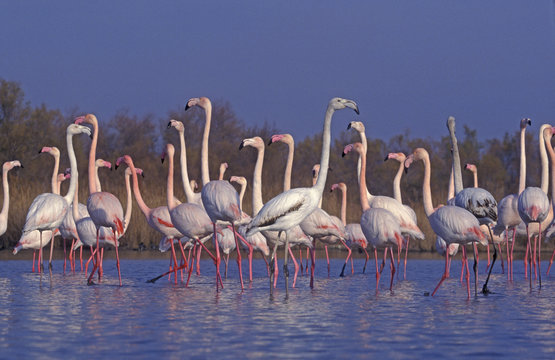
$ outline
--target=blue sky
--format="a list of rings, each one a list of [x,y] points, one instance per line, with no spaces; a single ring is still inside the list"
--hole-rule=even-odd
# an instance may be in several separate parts
[[[362,113],[358,117],[352,112],[338,113],[334,120],[334,132],[345,129],[348,122],[356,118],[366,123],[368,136],[387,139],[408,129],[413,137],[446,135],[445,119],[450,115],[456,116],[458,128],[467,125],[477,130],[481,139],[501,136],[507,131],[517,131],[520,117],[531,117],[536,131],[541,123],[555,121],[555,14],[553,0],[523,1],[513,0],[483,1],[194,1],[0,1],[0,78],[19,82],[33,105],[45,104],[66,112],[75,107],[107,119],[123,108],[138,116],[148,113],[165,119],[169,110],[182,109],[187,98],[201,96],[228,101],[239,118],[250,124],[269,122],[300,139],[320,131],[326,104],[331,97],[340,96],[356,100]]]

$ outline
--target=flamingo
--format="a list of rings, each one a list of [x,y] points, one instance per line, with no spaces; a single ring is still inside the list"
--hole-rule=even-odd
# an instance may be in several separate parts
[[[466,271],[466,277],[468,300],[470,297],[469,269],[468,269],[465,245],[474,242],[479,242],[484,245],[488,242],[480,229],[478,219],[472,214],[464,208],[452,205],[441,206],[435,209],[433,209],[430,183],[431,173],[430,161],[428,152],[422,148],[417,148],[409,155],[405,161],[405,167],[408,168],[415,161],[422,160],[424,165],[423,194],[423,202],[425,211],[431,226],[436,235],[442,238],[447,244],[458,243],[463,246],[463,259],[465,263]],[[432,297],[436,293],[442,283],[449,275],[449,252],[446,252],[445,269],[443,276],[432,293]]]
[[[399,162],[399,167],[397,172],[394,178],[393,185],[393,190],[394,198],[402,204],[402,198],[400,186],[401,178],[404,171],[404,162],[406,158],[405,154],[401,152],[396,153],[389,153],[387,157],[383,160],[385,161],[393,159]],[[404,279],[406,279],[406,272],[408,252],[409,244],[410,240],[410,236],[407,236],[406,239],[405,254],[404,265]],[[407,205],[404,205],[406,209],[411,215],[415,224],[417,223],[417,219],[416,214],[412,208]],[[398,259],[398,267],[399,265],[399,257]]]
[[[181,239],[184,235],[178,231],[172,223],[169,211],[167,206],[162,206],[151,208],[144,202],[138,184],[138,178],[132,158],[128,155],[123,156],[118,158],[115,165],[116,169],[124,162],[131,170],[131,174],[133,182],[133,192],[139,208],[145,217],[149,226],[163,235],[167,241],[170,241],[173,261],[175,265],[173,269],[177,269],[177,262],[173,239]],[[177,284],[177,273],[175,270],[174,275],[174,280]],[[182,258],[185,258],[182,247],[180,246]]]
[[[403,235],[413,237],[417,239],[424,239],[424,235],[418,226],[414,215],[414,211],[408,207],[404,206],[401,202],[394,198],[386,196],[373,195],[369,191],[366,184],[362,184],[365,188],[366,193],[369,201],[369,206],[373,208],[377,207],[387,209],[398,218]],[[362,148],[365,153],[367,152],[367,139],[365,133],[365,128],[362,122],[351,122],[348,127],[356,130],[360,134]],[[360,156],[357,162],[357,178],[360,178],[361,165]],[[398,257],[400,252],[401,248],[398,248]]]
[[[33,201],[29,208],[23,230],[23,235],[37,229],[40,233],[39,247],[39,261],[40,263],[39,272],[42,272],[42,263],[43,231],[52,231],[51,237],[55,229],[59,227],[73,199],[77,179],[70,178],[70,185],[67,194],[63,198],[60,194],[46,193],[38,195]],[[71,169],[72,173],[77,173],[77,163],[73,146],[73,136],[84,133],[90,136],[90,131],[87,127],[74,124],[70,124],[66,131],[66,139]]]
[[[202,183],[204,187],[210,180],[209,176],[208,155],[208,141],[211,123],[212,105],[210,99],[206,97],[198,97],[189,99],[185,107],[185,112],[190,108],[197,106],[205,110],[205,124],[202,141],[201,156],[201,171]]]
[[[531,119],[525,118],[520,120],[520,149],[519,182],[518,194],[510,194],[501,199],[498,204],[498,218],[496,227],[494,229],[494,234],[500,234],[505,231],[508,271],[507,275],[509,280],[513,280],[513,251],[517,227],[522,221],[518,212],[518,195],[525,189],[526,177],[525,135],[526,127],[531,125]],[[511,250],[509,253],[509,230],[512,230]],[[525,262],[525,268],[527,271],[527,265]]]
[[[296,188],[282,193],[273,198],[264,205],[253,219],[248,225],[246,234],[249,236],[257,232],[266,230],[283,231],[289,230],[300,223],[317,208],[320,199],[324,188],[328,170],[331,136],[330,132],[332,115],[337,110],[348,108],[352,108],[358,115],[359,111],[357,104],[351,100],[339,98],[332,98],[327,107],[324,123],[321,160],[321,170],[316,185],[309,188]],[[289,248],[289,240],[286,234],[284,268],[287,297],[288,290],[287,252]],[[275,245],[270,261],[274,260],[277,247]],[[311,276],[311,288],[313,285],[313,276]],[[273,292],[271,285],[270,292]]]
[[[124,215],[122,206],[119,200],[112,194],[108,192],[101,192],[97,190],[96,185],[95,171],[96,151],[99,130],[98,121],[95,115],[90,114],[76,118],[75,124],[88,123],[93,126],[93,137],[89,153],[88,177],[89,183],[89,196],[87,200],[87,208],[91,219],[95,225],[97,233],[97,260],[87,281],[89,285],[94,284],[92,280],[94,274],[100,264],[99,240],[101,227],[107,227],[112,229],[113,237],[118,240],[120,234],[124,234]],[[118,273],[119,285],[122,286],[118,247],[115,247],[116,255],[116,262]],[[99,271],[99,280],[102,274]]]
[[[193,203],[202,207],[203,209],[203,206],[200,192],[196,193],[194,192],[195,188],[194,185],[197,182],[191,183],[195,180],[190,180],[188,174],[186,151],[186,147],[184,133],[184,126],[182,122],[177,120],[171,119],[168,124],[168,128],[174,127],[179,134],[180,142],[180,150],[181,148],[180,159],[181,174],[183,185],[184,191],[188,202]]]
[[[0,212],[0,236],[6,232],[8,223],[9,203],[9,195],[8,172],[15,167],[23,167],[19,160],[14,160],[10,161],[4,163],[2,167],[2,172],[3,190],[4,196],[2,209]]]
[[[368,242],[363,233],[360,223],[353,223],[347,224],[346,216],[347,198],[347,185],[342,182],[331,185],[331,191],[334,191],[336,189],[340,189],[342,193],[341,210],[341,220],[344,226],[346,237],[346,242],[351,249],[357,248],[365,252],[366,256],[365,263],[363,269],[364,274],[369,256],[367,250]],[[352,275],[354,272],[352,256],[351,255],[351,261]],[[348,254],[347,261],[349,257]]]
[[[213,230],[212,223],[205,210],[198,205],[191,203],[184,203],[178,204],[175,200],[173,190],[174,160],[175,149],[172,144],[167,144],[165,154],[168,159],[167,198],[168,209],[170,214],[171,222],[180,233],[189,238],[194,240],[207,251],[214,261],[216,265],[216,288],[221,281],[221,277],[219,271],[219,262],[220,260],[218,247],[216,247],[216,257],[209,251],[205,248],[201,239],[207,238],[211,236]],[[187,287],[192,271],[192,264],[189,268],[188,280],[186,285]],[[156,281],[159,277],[149,280],[150,283]]]
[[[366,190],[366,148],[359,142],[345,146],[343,152],[343,156],[353,150],[358,151],[361,164],[359,183],[359,190],[362,213],[360,223],[363,234],[368,241],[373,244],[376,264],[376,293],[378,292],[381,273],[385,265],[386,258],[389,251],[391,257],[390,266],[391,273],[390,290],[392,290],[393,281],[395,272],[394,258],[392,249],[393,245],[401,246],[402,242],[402,237],[400,224],[398,218],[388,210],[378,207],[374,208],[370,207],[369,201]],[[377,249],[384,247],[384,258],[381,267],[378,269]]]
[[[462,188],[462,176],[458,149],[458,145],[455,133],[455,118],[450,116],[447,121],[447,125],[450,135],[453,151],[452,150],[454,176],[455,194],[454,204],[467,210],[475,216],[481,225],[486,225],[489,233],[491,242],[493,243],[493,236],[490,225],[497,221],[497,202],[493,196],[487,190],[480,188]],[[482,290],[483,293],[488,293],[487,285],[491,272],[492,267],[496,260],[497,254],[495,247],[494,248],[493,263],[488,274],[487,278]],[[475,274],[475,296],[477,293],[477,260],[476,258],[477,250],[474,246],[474,254],[475,256],[473,269]]]
[[[275,142],[281,142],[287,145],[288,149],[288,153],[286,163],[284,174],[283,188],[283,192],[287,191],[291,189],[291,183],[292,169],[294,154],[294,138],[289,134],[279,134],[275,135],[272,135],[268,143],[268,146]],[[313,244],[306,234],[304,234],[301,228],[297,225],[290,230],[288,235],[290,247],[299,244],[299,255],[301,271],[302,274],[302,258],[301,245],[305,245],[307,249],[307,263],[306,270],[308,273],[308,261],[309,253],[313,248]],[[271,244],[285,245],[285,242],[278,236],[278,232],[274,231],[267,231],[263,234]],[[274,271],[274,287],[276,287],[278,271],[277,262],[275,262]],[[293,284],[296,284],[297,270],[297,266],[294,257],[292,256],[295,266],[295,274]]]
[[[555,127],[551,127],[548,131],[544,131],[544,136],[546,148],[550,158],[551,164],[551,188],[552,194],[551,205],[552,207],[555,203],[555,151],[554,151],[551,143],[551,139],[555,133]],[[555,256],[555,250],[554,250],[550,259],[549,265],[546,274],[548,276]],[[546,235],[546,239],[551,236],[550,231]],[[553,222],[550,228],[551,232],[553,229]],[[541,256],[539,256],[539,257],[541,261]]]

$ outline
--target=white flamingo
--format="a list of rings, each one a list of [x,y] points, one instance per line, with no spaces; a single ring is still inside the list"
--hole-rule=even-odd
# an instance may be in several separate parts
[[[479,242],[484,245],[488,242],[480,229],[478,219],[465,209],[457,206],[449,205],[441,206],[435,209],[433,209],[430,183],[431,173],[430,161],[428,152],[422,148],[417,148],[407,158],[405,162],[406,169],[415,161],[422,160],[424,165],[423,194],[423,202],[425,211],[433,231],[448,244],[455,243],[462,245],[463,259],[465,263],[466,271],[466,278],[468,299],[470,297],[470,292],[469,273],[465,245],[474,242]],[[445,269],[444,273],[440,281],[432,293],[432,297],[436,293],[442,283],[449,275],[449,252],[446,252]]]
[[[332,98],[329,103],[326,112],[324,124],[321,160],[321,171],[315,186],[308,188],[298,188],[289,190],[278,195],[266,203],[249,224],[247,227],[247,235],[251,235],[257,232],[267,230],[282,231],[286,231],[299,224],[316,209],[321,198],[328,172],[331,136],[330,132],[332,115],[337,110],[343,109],[347,107],[359,112],[357,105],[354,101],[340,98]],[[285,253],[284,270],[286,282],[286,293],[288,290],[287,252],[289,248],[289,240],[286,235],[285,246]],[[274,247],[271,260],[274,260],[276,247]],[[313,280],[311,280],[311,286],[313,286]],[[272,292],[272,285],[269,290]]]
[[[36,230],[40,231],[39,260],[40,264],[38,272],[42,271],[42,263],[43,231],[53,231],[60,226],[67,211],[69,206],[73,200],[77,179],[72,177],[70,181],[68,192],[65,196],[51,193],[44,193],[37,196],[33,201],[28,211],[23,231],[24,234]],[[90,131],[87,127],[74,124],[70,124],[66,131],[66,139],[71,169],[72,173],[77,173],[77,163],[73,146],[73,136],[84,133],[90,136]]]
[[[0,236],[6,232],[8,223],[9,203],[9,195],[8,172],[15,167],[23,167],[18,159],[13,161],[9,161],[4,163],[2,167],[2,171],[3,191],[4,194],[2,210],[0,212]]]

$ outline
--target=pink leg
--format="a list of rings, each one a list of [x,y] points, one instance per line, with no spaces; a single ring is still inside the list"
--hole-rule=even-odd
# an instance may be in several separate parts
[[[534,236],[534,243],[533,250],[532,261],[534,272],[534,279],[537,279],[537,269],[536,256],[537,244],[538,236]]]
[[[273,287],[276,288],[277,284],[277,279],[279,274],[279,270],[277,256],[277,252],[274,258],[274,272]]]
[[[463,245],[463,254],[465,261],[466,274],[465,275],[467,286],[467,299],[470,299],[470,285],[469,281],[470,275],[468,263],[468,259],[466,253],[466,249]],[[477,250],[476,248],[475,250]]]
[[[81,272],[83,272],[83,259],[82,255],[83,251],[83,246],[81,246],[80,249],[80,260]]]
[[[348,260],[351,256],[352,255],[352,251],[350,247],[348,246],[347,245],[344,240],[340,239],[340,241],[347,250],[348,252],[348,254],[343,266],[340,276],[343,277],[344,275],[344,271],[346,266],[348,262]]]
[[[377,250],[378,249],[374,248],[375,261],[376,269],[376,293],[378,293],[379,286],[380,272],[378,264],[378,259]]]
[[[309,268],[309,253],[311,252],[309,247],[307,247],[306,250],[306,263],[305,270],[306,274],[308,274]]]
[[[187,259],[184,251],[184,247],[182,245],[180,241],[178,241],[179,246],[181,254],[181,261],[185,267],[185,269],[186,269],[188,265],[188,261],[185,260]],[[183,268],[181,271],[181,282],[183,282]]]
[[[325,247],[326,258],[327,260],[328,276],[330,275],[330,264],[329,260],[328,249],[327,245],[323,246]]]
[[[487,251],[487,262],[486,271],[488,270],[491,263],[490,258],[490,248],[489,241],[486,247]]]
[[[289,249],[289,253],[294,264],[295,270],[294,278],[292,286],[294,289],[295,287],[298,271],[299,271],[299,266],[295,258],[291,249],[290,247]]]
[[[239,233],[235,233],[236,237],[237,237],[247,246],[248,250],[249,271],[249,281],[252,282],[252,265],[253,249],[252,245],[243,238]]]
[[[530,242],[528,241],[527,243],[525,255],[524,259],[525,277],[526,278],[528,278],[528,258],[530,247]]]
[[[390,251],[391,259],[390,265],[391,273],[390,287],[390,291],[392,291],[392,288],[394,276],[396,271],[394,262],[395,264],[394,258],[393,251],[392,247],[389,247]],[[399,260],[399,257],[398,258]]]
[[[445,269],[443,274],[442,277],[434,290],[433,290],[432,295],[433,297],[445,279],[449,277],[449,271],[448,269],[450,264],[448,246],[445,253]]]
[[[172,269],[174,269],[173,264],[173,256],[170,255],[169,263],[168,276],[168,281],[172,281],[171,280]]]
[[[193,270],[193,264],[195,260],[195,255],[197,248],[198,244],[196,243],[194,243],[193,248],[193,254],[192,259],[189,255],[191,261],[190,265],[189,263],[188,275],[186,285],[186,287],[188,287],[190,278]],[[191,250],[190,248],[189,254],[190,255]]]
[[[351,255],[350,259],[352,274],[353,275],[354,273],[354,269],[353,258]]]
[[[301,275],[302,275],[304,271],[303,266],[302,250],[300,244],[299,247],[299,255],[300,269]]]
[[[174,242],[173,239],[170,239],[171,245],[171,255],[173,260],[174,266],[173,270],[174,274],[174,284],[177,284],[177,267],[178,267],[176,255],[174,246]],[[117,247],[116,248],[117,250]]]
[[[63,271],[64,275],[66,271],[66,262],[67,258],[66,247],[66,240],[67,239],[63,238],[63,244],[64,256],[64,260]]]
[[[264,254],[262,254],[262,257],[265,262],[267,270],[267,275],[270,276],[270,274],[269,265],[267,260]],[[301,264],[302,262],[302,257],[301,259]]]
[[[405,251],[404,268],[404,278],[406,281],[406,268],[407,266],[408,250],[410,242],[410,237],[407,237],[407,242]]]
[[[366,266],[369,259],[369,255],[366,248],[363,248],[363,249],[365,253],[365,258],[366,256],[365,263],[363,269],[363,273],[365,273]]]
[[[546,275],[548,276],[550,271],[550,269],[552,265],[555,255],[555,249],[552,254],[552,256],[550,260]]]
[[[51,243],[50,241],[51,246],[50,246],[49,263],[49,269],[52,269],[53,249],[54,251],[54,237],[52,233],[51,239]]]
[[[43,264],[42,249],[43,245],[42,244],[42,231],[40,231],[40,246],[38,256],[38,263],[37,267],[38,269],[38,273],[42,273]]]
[[[311,275],[310,284],[310,288],[313,288],[314,279],[315,261],[315,249],[313,248],[310,249],[311,261]]]
[[[90,286],[90,284],[94,284],[92,279],[96,270],[97,270],[98,266],[99,263],[100,265],[100,260],[99,233],[99,229],[97,229],[96,234],[96,252],[97,260],[94,264],[93,268],[87,282]]]
[[[513,240],[511,246],[511,281],[513,280],[514,260],[514,256],[513,252],[514,250],[514,246],[516,235],[516,229],[517,228],[513,229]]]
[[[510,261],[509,243],[508,238],[508,230],[505,230],[506,251],[507,259],[507,280],[510,281],[511,266]]]
[[[200,275],[200,260],[202,249],[202,247],[197,249],[196,268],[196,272],[197,276]]]
[[[116,260],[116,264],[118,273],[119,285],[121,288],[122,284],[120,267],[119,253],[118,246],[115,246]],[[117,239],[117,232],[114,232],[114,238]],[[174,260],[175,261],[176,261],[175,257]],[[118,243],[114,244],[117,245],[117,244]],[[173,240],[172,243],[173,245]],[[177,261],[176,264],[177,266]]]
[[[237,254],[237,260],[239,272],[240,281],[241,285],[241,289],[244,290],[241,261],[240,245],[237,237],[237,233],[236,233],[234,224],[232,224],[233,232],[236,246]]]
[[[35,264],[36,250],[34,250],[33,253],[33,257],[32,270],[33,274],[35,271]]]
[[[541,239],[542,241],[541,234],[542,234],[541,230],[541,223],[539,223],[538,226],[539,226],[538,243],[538,275],[539,285],[541,289]]]
[[[502,270],[502,274],[506,273],[505,272],[504,262],[502,254],[501,244],[499,243],[497,243],[500,256]]]
[[[93,260],[93,264],[94,266],[94,261],[95,251],[94,251],[92,246],[90,246],[90,249],[91,255],[86,263],[85,270],[85,276],[87,275],[88,271],[88,267],[91,260]]]

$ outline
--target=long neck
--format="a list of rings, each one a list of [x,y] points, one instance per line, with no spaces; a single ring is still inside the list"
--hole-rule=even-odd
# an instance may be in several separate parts
[[[133,180],[133,192],[135,196],[138,205],[141,211],[142,213],[143,211],[144,216],[148,218],[149,215],[151,210],[146,204],[143,199],[138,185],[138,177],[133,162],[129,162],[128,165],[131,171],[131,175]],[[127,187],[127,182],[126,185]],[[172,189],[173,191],[173,186]]]
[[[55,155],[54,158],[54,167],[51,182],[52,193],[56,194],[60,194],[60,189],[58,185],[58,180],[57,180],[59,168],[59,155]]]
[[[455,133],[454,125],[449,128],[453,151],[452,155],[454,172],[454,176],[455,194],[457,194],[463,189],[462,176],[459,151],[458,146],[457,139]]]
[[[541,164],[541,187],[542,191],[546,194],[548,193],[549,181],[549,165],[546,150],[544,138],[543,133],[546,128],[550,127],[550,125],[545,124],[540,127],[539,140],[539,145]]]
[[[367,138],[364,131],[359,132],[359,133],[365,154],[367,154]],[[357,180],[360,181],[361,163],[361,159],[360,156],[357,162]],[[371,198],[372,196],[369,191],[366,183],[364,183],[365,190],[368,198]]]
[[[68,205],[72,203],[75,193],[77,185],[78,177],[78,173],[77,162],[75,154],[73,147],[73,143],[72,141],[73,135],[67,133],[66,139],[71,172],[70,182],[67,194],[63,197]]]
[[[95,164],[95,184],[97,192],[101,192],[101,186],[98,173],[99,166],[96,166]]]
[[[479,187],[478,186],[478,176],[477,171],[473,171],[474,189],[475,188]]]
[[[205,112],[206,116],[205,125],[202,141],[201,158],[201,170],[202,182],[205,186],[210,180],[209,174],[208,153],[208,142],[211,123],[211,118],[212,108],[210,104],[205,107]]]
[[[79,207],[78,200],[78,183],[77,181],[75,188],[75,192],[72,204],[72,214],[75,222],[76,222],[81,219],[78,209],[78,205]]]
[[[366,152],[363,148],[363,151],[359,153],[359,158],[361,165],[361,170],[359,176],[359,191],[362,210],[363,212],[369,209],[369,203],[366,188]]]
[[[7,171],[3,169],[2,179],[3,183],[4,198],[3,203],[2,209],[0,213],[0,218],[7,221],[9,209],[9,194],[8,175],[8,171]]]
[[[239,196],[240,202],[240,206],[242,210],[242,208],[243,200],[246,189],[246,182],[242,183],[241,182],[241,187]]]
[[[449,181],[448,191],[447,200],[449,200],[453,198],[454,196],[454,181],[453,166],[451,166],[450,176]]]
[[[525,127],[521,129],[520,134],[520,165],[519,182],[519,186],[518,193],[520,194],[525,189],[526,185],[526,160],[525,137],[525,132],[526,128]]]
[[[400,162],[400,165],[393,182],[393,194],[395,199],[401,203],[402,203],[402,198],[400,186],[401,179],[404,169],[404,162]]]
[[[327,176],[329,165],[330,150],[331,136],[331,121],[334,110],[332,107],[328,106],[328,108],[326,111],[323,132],[322,150],[320,162],[320,170],[318,178],[315,186],[314,187],[319,193],[321,199],[327,178]]]
[[[128,226],[129,225],[132,212],[132,195],[131,191],[130,178],[131,174],[126,173],[125,176],[125,183],[127,194],[127,200],[126,211],[124,217],[124,233],[125,233]]]
[[[317,170],[317,174],[314,174],[312,180],[312,185],[315,186],[316,184],[319,173],[319,170]],[[321,208],[322,206],[322,202],[323,200],[321,195],[318,205],[318,208]]]
[[[169,164],[168,168],[167,189],[167,202],[168,208],[171,212],[176,206],[174,195],[173,183],[174,171],[173,156],[169,154],[168,158],[168,162]]]
[[[341,220],[344,226],[347,225],[346,215],[347,195],[347,188],[345,187],[341,187],[342,194],[341,211]]]
[[[294,144],[294,142],[287,143],[288,147],[288,155],[285,169],[283,186],[283,190],[284,192],[290,190],[291,186],[292,167],[293,163],[294,153]]]
[[[186,146],[184,134],[184,131],[178,131],[180,140],[180,159],[181,175],[184,191],[188,202],[193,201],[194,193],[193,189],[191,187],[189,178],[188,174],[187,161]]]
[[[430,182],[431,174],[431,166],[429,156],[424,156],[422,160],[424,164],[424,169],[423,190],[423,204],[425,212],[428,217],[434,212],[431,193],[431,186]]]
[[[553,148],[551,143],[551,139],[552,135],[545,139],[545,145],[550,158],[551,166],[551,185],[552,199],[552,203],[555,203],[555,152]]]
[[[260,146],[262,147],[257,147],[257,159],[255,165],[253,176],[253,187],[252,208],[253,216],[256,216],[260,210],[263,206],[262,191],[262,172],[264,157],[264,146]]]
[[[89,153],[88,175],[89,187],[89,193],[91,194],[99,191],[96,186],[95,168],[96,154],[96,150],[98,139],[98,125],[97,121],[93,121],[92,126],[93,124],[93,136]],[[72,173],[72,180],[73,178],[73,171]]]

